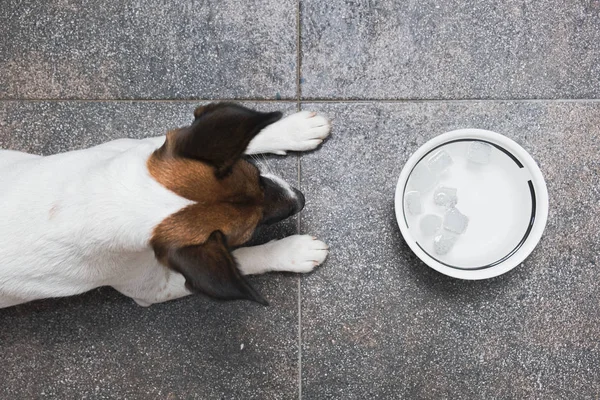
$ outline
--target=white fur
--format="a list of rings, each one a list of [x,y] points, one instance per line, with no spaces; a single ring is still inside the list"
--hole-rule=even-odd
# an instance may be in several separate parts
[[[252,247],[247,247],[238,249],[232,253],[240,265],[241,272],[246,275],[255,274],[260,274],[271,271],[289,271],[301,273],[309,272],[324,261],[328,253],[328,246],[323,242],[309,235],[293,235],[280,240],[272,241],[263,245]]]
[[[314,149],[320,145],[329,134],[331,128],[329,121],[325,118],[313,112],[305,111],[301,111],[279,121],[267,127],[251,141],[246,151],[246,154],[251,154],[272,153],[280,155],[285,155],[287,151],[306,151]]]
[[[163,136],[144,140],[120,139],[88,149],[43,157],[12,151],[0,150],[0,308],[43,298],[75,295],[100,286],[111,286],[145,306],[191,294],[185,289],[183,276],[157,263],[149,243],[153,228],[165,218],[192,203],[159,185],[149,174],[146,167],[147,158],[166,140]],[[233,253],[245,275],[271,271],[309,272],[327,256],[327,245],[308,236],[295,235],[287,238],[260,246],[238,249]],[[289,150],[308,150],[316,147],[329,132],[329,125],[325,119],[306,112],[301,112],[279,121],[263,130],[250,144],[247,154],[267,152],[282,154]]]

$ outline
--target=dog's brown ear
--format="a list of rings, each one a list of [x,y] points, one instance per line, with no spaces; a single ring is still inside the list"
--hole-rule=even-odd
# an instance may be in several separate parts
[[[167,262],[170,267],[183,275],[186,279],[186,286],[190,291],[204,294],[217,299],[230,300],[244,299],[254,301],[264,305],[268,305],[267,301],[247,282],[241,274],[234,259],[227,246],[225,236],[219,231],[214,231],[204,244],[188,246],[171,250],[168,254]]]
[[[215,166],[217,178],[227,175],[234,163],[241,157],[251,140],[265,127],[279,120],[282,116],[281,112],[261,113],[233,103],[216,103],[198,107],[194,112],[195,120],[190,127],[184,128],[178,131],[174,138],[174,142],[170,146],[172,152],[176,155],[199,160]]]

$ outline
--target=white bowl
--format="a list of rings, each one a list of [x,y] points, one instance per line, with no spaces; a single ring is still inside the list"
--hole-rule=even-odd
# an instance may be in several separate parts
[[[509,138],[491,131],[476,129],[462,129],[445,133],[432,139],[419,148],[409,159],[401,172],[396,189],[395,200],[396,217],[402,234],[406,242],[415,254],[430,267],[446,275],[462,279],[475,280],[491,278],[507,272],[519,265],[532,251],[540,240],[547,221],[548,207],[548,193],[541,171],[530,155],[520,146]],[[445,254],[434,247],[434,236],[426,235],[420,228],[420,220],[424,215],[433,214],[443,218],[448,208],[434,204],[433,191],[440,185],[457,189],[457,209],[469,218],[465,233],[455,235],[456,240],[449,252]],[[424,168],[431,156],[442,150],[452,158],[453,164],[438,177],[435,186],[427,191],[420,191],[422,212],[414,215],[406,207],[405,194],[425,182],[416,178],[415,167]],[[472,141],[488,143],[484,147],[491,151],[489,163],[478,164],[467,159],[466,153]],[[435,235],[441,234],[446,229],[442,227]]]

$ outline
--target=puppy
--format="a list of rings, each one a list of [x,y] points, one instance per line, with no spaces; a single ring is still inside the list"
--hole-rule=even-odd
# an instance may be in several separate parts
[[[283,119],[280,112],[262,113],[231,103],[217,103],[196,108],[192,125],[171,131],[165,136],[140,140],[120,139],[87,149],[44,157],[13,151],[0,150],[0,308],[39,299],[74,295],[102,286],[110,286],[144,306],[197,293],[224,300],[245,299],[267,305],[266,301],[243,276],[273,271],[308,272],[324,261],[328,253],[326,244],[308,235],[296,235],[255,247],[242,247],[252,236],[257,227],[278,222],[299,212],[304,206],[304,195],[276,176],[264,174],[242,156],[261,153],[285,154],[289,152],[315,149],[329,134],[330,126],[326,118],[304,111]]]

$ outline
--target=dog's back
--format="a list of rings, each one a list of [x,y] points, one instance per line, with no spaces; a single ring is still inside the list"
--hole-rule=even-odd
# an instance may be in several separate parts
[[[0,297],[0,308],[16,303],[25,292],[27,299],[61,296],[84,292],[102,284],[112,284],[114,279],[127,279],[123,276],[116,277],[111,272],[122,274],[124,262],[133,266],[145,262],[156,262],[147,244],[153,227],[168,215],[186,206],[189,202],[164,188],[149,176],[145,161],[158,146],[156,139],[144,140],[120,140],[84,150],[43,157],[9,151],[0,151],[0,244],[0,292],[7,296],[5,300]]]

